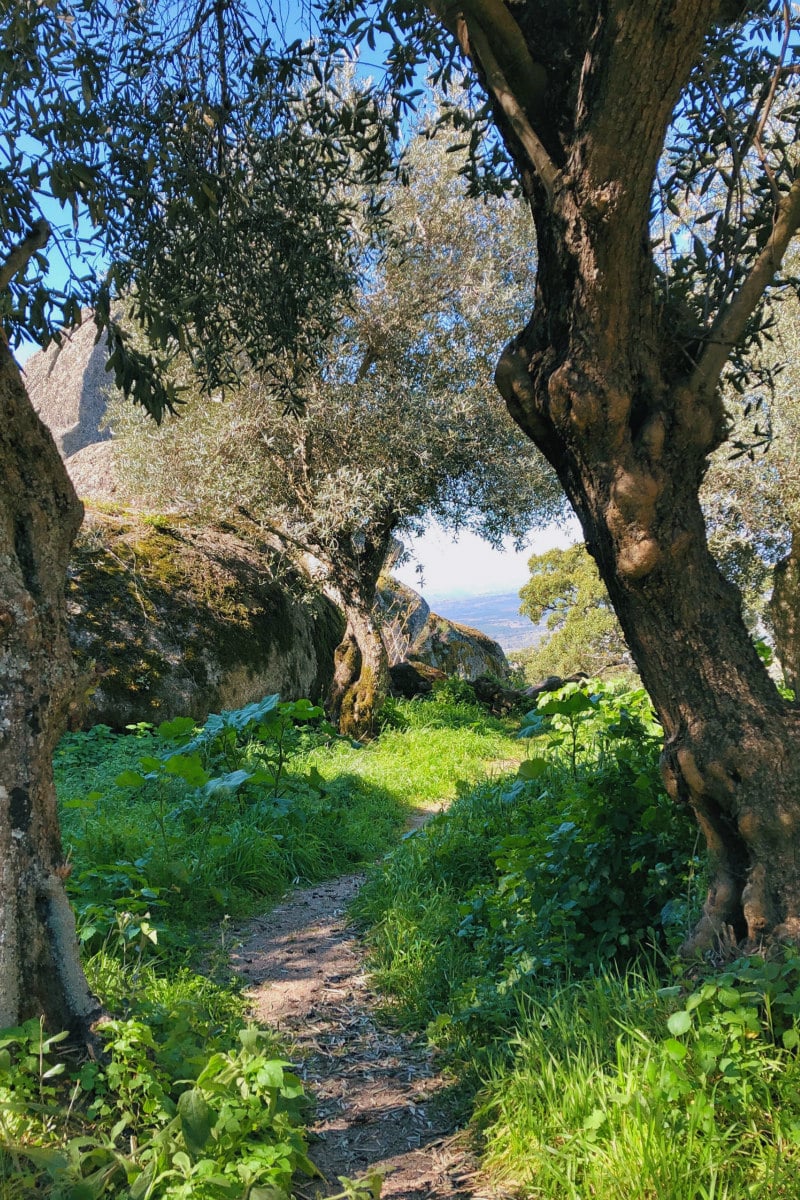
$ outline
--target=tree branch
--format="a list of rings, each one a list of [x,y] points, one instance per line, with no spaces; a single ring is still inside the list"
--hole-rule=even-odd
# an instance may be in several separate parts
[[[544,68],[532,60],[519,27],[501,0],[464,0],[456,5],[438,0],[429,0],[430,9],[457,38],[464,54],[483,70],[488,88],[504,113],[550,199],[558,171],[530,121],[542,116],[547,79]]]
[[[509,85],[495,55],[484,30],[477,22],[468,22],[461,18],[459,22],[467,36],[467,44],[474,48],[475,55],[486,76],[487,85],[506,117],[545,189],[548,200],[552,199],[553,192],[558,170],[532,126],[524,109]],[[459,38],[463,46],[463,32]]]
[[[323,548],[316,542],[307,542],[292,535],[282,526],[273,523],[261,517],[256,518],[247,509],[240,505],[236,505],[236,512],[243,516],[259,528],[271,534],[284,545],[284,553],[286,547],[290,546],[325,563]]]
[[[535,126],[544,119],[547,88],[547,74],[544,67],[533,60],[520,27],[502,0],[462,0],[461,8],[471,30],[477,24],[487,39],[491,39],[492,53],[503,64],[502,68],[509,87],[518,98],[530,122]]]
[[[780,266],[789,244],[800,226],[800,178],[797,178],[780,204],[771,235],[738,292],[720,312],[711,328],[706,346],[690,379],[690,388],[696,395],[715,387],[733,347],[741,336],[749,319]]]
[[[14,246],[0,268],[0,290],[5,289],[14,277],[25,268],[33,255],[39,250],[44,248],[50,236],[51,228],[47,220],[41,219],[33,224],[24,239]]]

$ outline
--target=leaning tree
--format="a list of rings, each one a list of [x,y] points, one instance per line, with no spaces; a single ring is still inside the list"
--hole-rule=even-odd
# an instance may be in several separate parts
[[[700,950],[730,925],[738,936],[800,938],[800,709],[782,700],[759,659],[742,620],[739,595],[724,579],[709,552],[698,494],[710,454],[728,435],[720,382],[727,376],[742,387],[767,294],[800,221],[800,183],[796,164],[798,16],[790,0],[430,0],[427,8],[389,3],[381,9],[376,25],[394,32],[390,57],[396,85],[410,85],[422,61],[432,55],[439,77],[463,65],[486,99],[471,128],[475,145],[481,142],[481,123],[496,135],[485,154],[494,163],[503,144],[529,199],[535,224],[538,270],[530,291],[531,317],[500,358],[495,379],[513,417],[552,463],[577,514],[641,675],[664,726],[663,774],[670,795],[692,806],[705,835],[713,865],[704,913],[688,948]],[[345,1],[336,8],[351,37],[375,36],[370,7]]]

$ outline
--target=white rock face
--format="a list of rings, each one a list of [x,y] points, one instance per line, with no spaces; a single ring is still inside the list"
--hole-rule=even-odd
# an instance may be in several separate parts
[[[100,428],[106,409],[107,393],[114,379],[106,370],[106,340],[104,335],[96,342],[97,329],[87,313],[84,324],[64,335],[60,347],[53,343],[45,350],[32,355],[23,368],[23,380],[34,407],[53,434],[62,457],[66,460],[89,445],[109,440],[111,432]]]
[[[509,666],[504,653],[499,644],[478,630],[433,614],[424,598],[407,586],[392,578],[385,577],[380,580],[377,596],[377,605],[382,621],[382,634],[391,666],[407,660],[421,661],[446,673],[470,681],[487,674],[503,678],[508,674]]]

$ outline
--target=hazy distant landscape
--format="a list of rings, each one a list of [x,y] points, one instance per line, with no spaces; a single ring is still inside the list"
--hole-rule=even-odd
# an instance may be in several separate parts
[[[507,592],[502,594],[465,597],[425,596],[432,610],[442,616],[477,629],[497,641],[504,650],[518,650],[535,645],[541,637],[541,627],[533,624],[529,618],[520,614],[520,601],[518,592]]]

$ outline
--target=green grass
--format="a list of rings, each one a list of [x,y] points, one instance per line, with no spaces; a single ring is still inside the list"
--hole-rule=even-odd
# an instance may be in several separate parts
[[[353,912],[369,928],[373,968],[380,985],[393,995],[399,1018],[419,1026],[435,1019],[440,1035],[469,1041],[477,1027],[504,1028],[515,1010],[517,993],[635,957],[645,945],[667,946],[684,932],[688,906],[674,904],[675,893],[696,893],[695,829],[663,792],[658,771],[657,731],[653,731],[641,694],[608,692],[601,701],[566,713],[576,720],[574,765],[572,730],[563,728],[563,713],[544,714],[554,721],[530,741],[531,754],[520,769],[525,775],[465,788],[450,809],[407,840],[372,875],[357,901]],[[574,708],[582,693],[566,696]],[[557,710],[558,699],[546,703]]]
[[[514,739],[512,727],[446,695],[387,705],[383,734],[365,747],[333,739],[323,726],[298,726],[292,709],[259,733],[251,724],[188,753],[143,729],[122,738],[101,728],[63,741],[56,764],[88,976],[115,1018],[105,1031],[110,1062],[49,1070],[58,1052],[29,1027],[0,1049],[0,1196],[5,1200],[125,1195],[132,1181],[155,1200],[217,1200],[242,1171],[259,1170],[261,1185],[287,1188],[289,1173],[304,1163],[302,1092],[278,1062],[275,1039],[241,1032],[244,1008],[228,968],[229,918],[264,908],[294,881],[318,880],[382,856],[355,907],[369,934],[374,972],[400,1021],[427,1032],[461,1082],[460,1098],[482,1138],[485,1165],[498,1182],[536,1200],[733,1200],[745,1197],[796,1198],[800,1190],[800,960],[789,953],[775,961],[741,960],[720,976],[685,979],[670,966],[669,952],[701,891],[692,830],[661,792],[657,767],[658,735],[641,692],[597,691],[589,701],[569,688],[526,719],[528,743]],[[451,806],[398,844],[398,835],[415,807],[429,808]],[[228,1104],[234,1125],[208,1125],[202,1105]],[[185,1149],[201,1139],[211,1167]],[[286,768],[276,772],[276,736]],[[528,749],[519,779],[512,765]],[[184,1129],[177,1106],[193,1114]],[[205,975],[194,969],[201,949]]]
[[[273,1036],[244,1029],[245,1007],[229,969],[229,919],[263,910],[294,883],[320,880],[375,860],[395,843],[413,808],[450,800],[486,774],[486,760],[511,758],[519,750],[505,723],[484,719],[480,710],[439,697],[426,702],[394,702],[387,707],[384,734],[366,747],[335,739],[316,717],[298,725],[302,706],[262,708],[256,721],[234,719],[192,751],[192,722],[179,722],[159,735],[146,725],[120,736],[101,726],[64,738],[54,759],[65,840],[73,867],[70,881],[90,985],[114,1019],[101,1032],[108,1059],[97,1064],[58,1059],[60,1042],[43,1039],[37,1022],[0,1036],[0,1197],[5,1200],[133,1195],[161,1200],[213,1200],[252,1189],[252,1194],[288,1195],[290,1174],[305,1164],[302,1090],[280,1061],[280,1047]]]
[[[64,738],[54,759],[64,838],[73,862],[72,890],[83,925],[103,934],[118,909],[138,914],[148,911],[155,922],[165,915],[188,926],[219,920],[225,914],[242,918],[277,900],[290,884],[315,882],[360,867],[388,850],[416,806],[448,801],[486,771],[485,761],[519,752],[503,722],[484,722],[478,709],[434,701],[393,703],[390,720],[403,729],[387,727],[379,740],[362,747],[313,732],[297,734],[279,785],[255,785],[208,794],[165,771],[134,786],[119,785],[117,778],[164,751],[164,741],[147,728],[130,735],[115,735],[103,727]],[[258,767],[261,746],[244,744],[228,767]]]
[[[393,796],[409,811],[438,802],[447,804],[487,775],[514,769],[513,763],[523,754],[513,722],[490,717],[477,705],[449,703],[434,696],[430,699],[390,702],[390,717],[377,740],[354,755],[348,746],[337,743],[326,755],[316,754],[311,758],[323,774],[334,776],[339,769],[361,780],[366,787],[382,790]]]
[[[532,736],[522,778],[464,788],[452,806],[400,845],[372,875],[354,907],[367,932],[375,981],[392,1001],[389,1011],[406,1025],[426,1032],[462,1082],[462,1098],[483,1138],[484,1164],[495,1180],[522,1196],[556,1200],[733,1200],[743,1197],[796,1197],[800,1192],[800,1030],[800,959],[742,961],[717,978],[683,978],[669,955],[692,922],[703,888],[693,828],[664,796],[658,772],[659,735],[642,692],[599,688],[581,697],[574,688],[547,700],[524,724]]]
[[[678,1002],[659,990],[657,977],[633,969],[622,975],[582,981],[522,1003],[507,1056],[499,1057],[476,1101],[476,1119],[483,1129],[486,1166],[497,1180],[514,1186],[520,1195],[558,1200],[738,1200],[746,1196],[795,1197],[800,1180],[800,1065],[796,1054],[777,1044],[763,1026],[755,1000],[737,1009],[749,1032],[746,1045],[711,1016],[682,1041],[670,1036],[668,1021]],[[718,1005],[717,1017],[729,1018],[738,1011]],[[703,1040],[716,1043],[715,1050],[697,1051]]]

